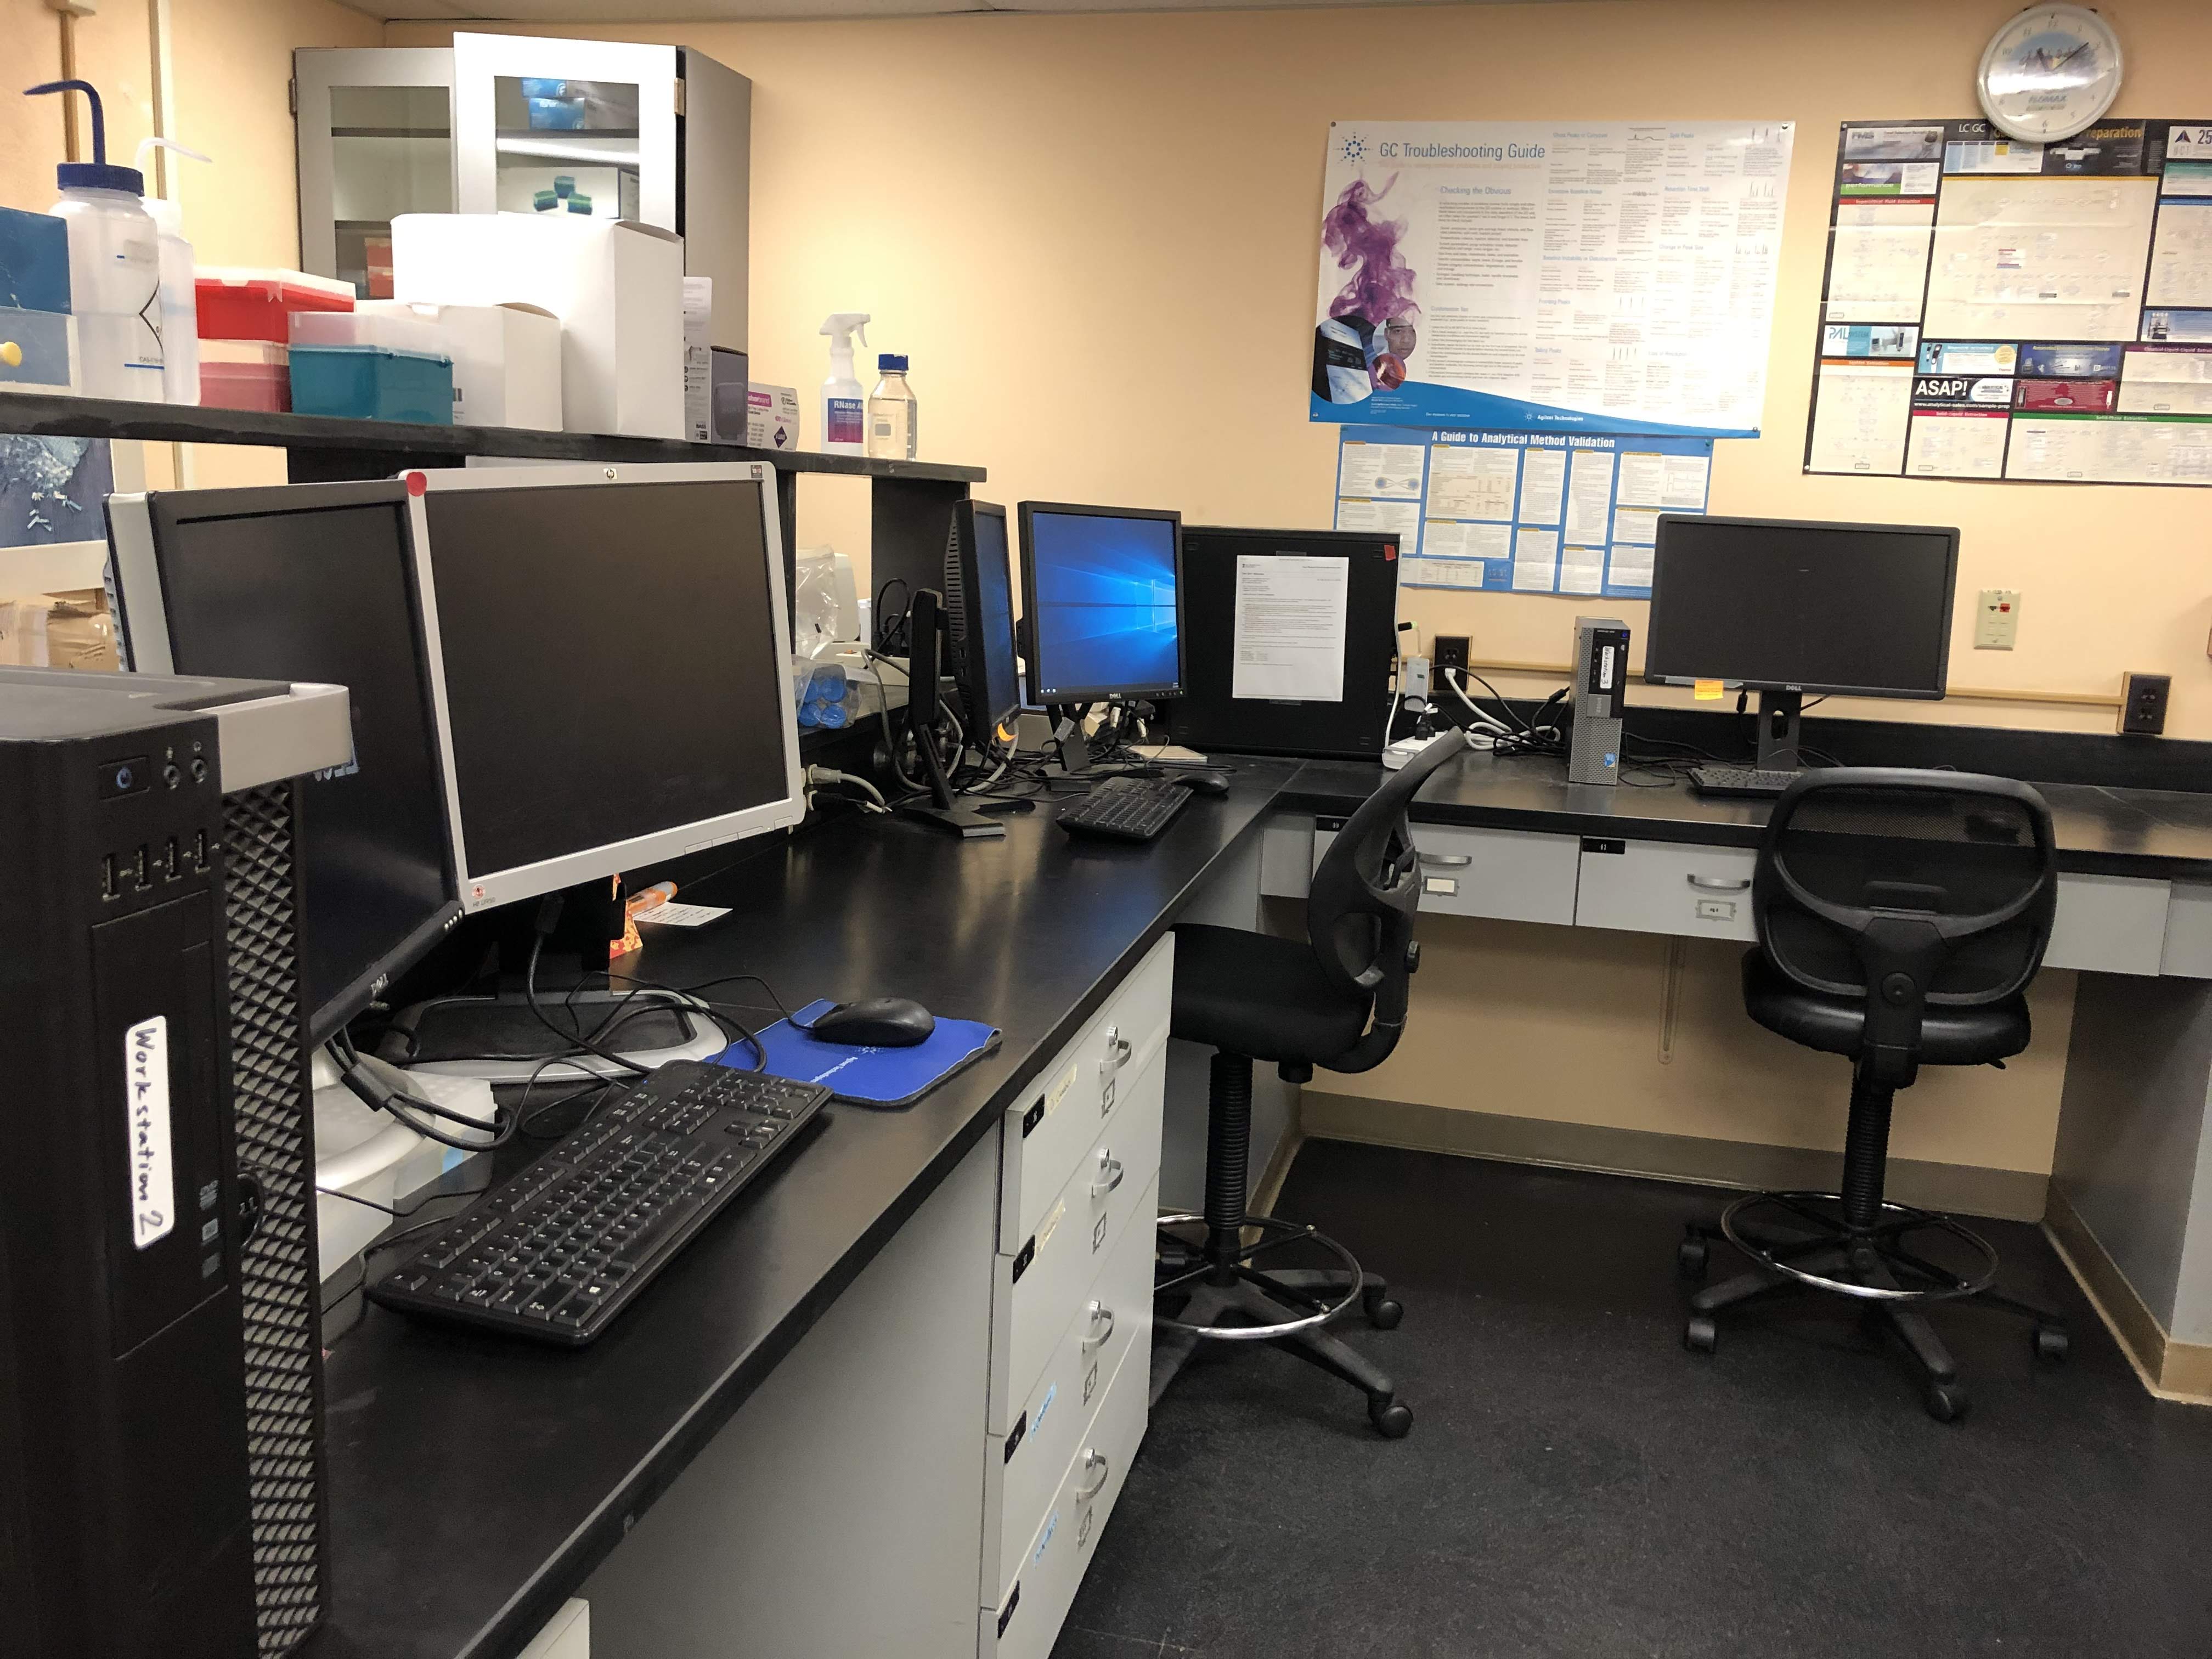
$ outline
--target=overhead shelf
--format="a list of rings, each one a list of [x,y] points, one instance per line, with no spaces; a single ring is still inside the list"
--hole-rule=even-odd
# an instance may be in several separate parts
[[[781,452],[674,440],[462,425],[434,425],[0,392],[0,432],[129,441],[241,445],[282,448],[298,455],[390,457],[389,471],[409,465],[450,465],[472,456],[549,460],[658,462],[763,462],[784,471],[951,483],[981,483],[987,476],[982,467],[801,452]]]

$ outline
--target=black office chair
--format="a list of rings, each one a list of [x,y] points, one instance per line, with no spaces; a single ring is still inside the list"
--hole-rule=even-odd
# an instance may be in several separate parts
[[[1310,1228],[1246,1213],[1254,1060],[1274,1061],[1285,1081],[1305,1083],[1316,1066],[1346,1073],[1376,1066],[1394,1048],[1406,1023],[1409,977],[1419,963],[1412,932],[1421,885],[1407,810],[1423,782],[1464,745],[1456,732],[1437,738],[1384,782],[1340,831],[1312,875],[1307,907],[1308,942],[1200,924],[1177,927],[1171,1033],[1212,1047],[1205,1212],[1163,1217],[1158,1293],[1188,1298],[1157,1326],[1164,1352],[1155,1370],[1154,1399],[1200,1340],[1269,1341],[1364,1390],[1371,1422],[1388,1438],[1403,1437],[1413,1415],[1381,1370],[1323,1328],[1358,1300],[1375,1328],[1392,1328],[1403,1313],[1381,1279],[1364,1273],[1348,1249]],[[1261,1268],[1253,1261],[1264,1253],[1299,1244],[1328,1254],[1340,1265],[1327,1268]]]
[[[1841,767],[1801,775],[1777,802],[1760,848],[1752,890],[1759,943],[1742,962],[1744,1001],[1753,1020],[1796,1043],[1850,1058],[1854,1066],[1841,1194],[1771,1193],[1737,1200],[1715,1228],[1692,1224],[1678,1255],[1686,1278],[1704,1276],[1710,1239],[1723,1237],[1752,1260],[1751,1271],[1692,1295],[1683,1340],[1693,1352],[1714,1352],[1718,1310],[1782,1287],[1801,1286],[1859,1299],[1899,1334],[1925,1374],[1927,1409],[1941,1421],[1958,1419],[1968,1402],[1951,1358],[1922,1310],[1936,1302],[1974,1300],[2032,1319],[2037,1355],[2061,1358],[2069,1341],[2059,1316],[1993,1291],[1998,1258],[1990,1245],[1950,1218],[1884,1200],[1883,1183],[1893,1100],[1924,1065],[1992,1065],[2026,1048],[2032,1033],[2024,991],[2039,967],[2052,925],[2057,888],[2055,844],[2048,806],[2029,785],[1986,775]]]

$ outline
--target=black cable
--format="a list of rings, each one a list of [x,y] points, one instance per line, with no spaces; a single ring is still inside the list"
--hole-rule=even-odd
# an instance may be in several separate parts
[[[346,1032],[339,1031],[328,1044],[346,1087],[373,1109],[385,1112],[425,1139],[454,1149],[474,1152],[501,1147],[512,1139],[516,1127],[514,1120],[495,1103],[492,1119],[488,1122],[414,1096],[381,1088],[365,1069]],[[417,1113],[447,1120],[487,1133],[489,1139],[463,1140],[441,1131]]]
[[[538,968],[544,942],[558,921],[562,902],[559,895],[552,895],[541,903],[536,931],[526,963],[524,986],[525,996],[533,1013],[550,1031],[587,1052],[641,1078],[650,1075],[650,1069],[623,1055],[603,1048],[578,1033],[564,1032],[544,1009],[536,982]]]

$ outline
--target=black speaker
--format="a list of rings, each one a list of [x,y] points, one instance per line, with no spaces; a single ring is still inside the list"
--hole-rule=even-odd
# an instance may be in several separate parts
[[[319,1309],[294,778],[351,756],[343,690],[259,683],[0,668],[0,1656],[225,1659],[285,1654],[312,1630],[326,1604]]]

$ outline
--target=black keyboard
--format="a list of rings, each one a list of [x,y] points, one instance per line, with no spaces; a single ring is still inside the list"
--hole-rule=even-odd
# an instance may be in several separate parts
[[[1086,795],[1059,810],[1059,825],[1072,835],[1146,842],[1158,838],[1169,826],[1189,800],[1189,791],[1178,782],[1111,775],[1095,784]]]
[[[1779,797],[1801,774],[1793,770],[1765,770],[1752,768],[1707,765],[1693,768],[1689,774],[1693,788],[1699,793],[1721,797],[1763,798]]]
[[[743,1073],[702,1061],[677,1061],[659,1068],[481,1200],[368,1289],[369,1300],[404,1312],[458,1321],[526,1338],[577,1346],[592,1341],[712,1218],[782,1152],[831,1097],[828,1087]]]

